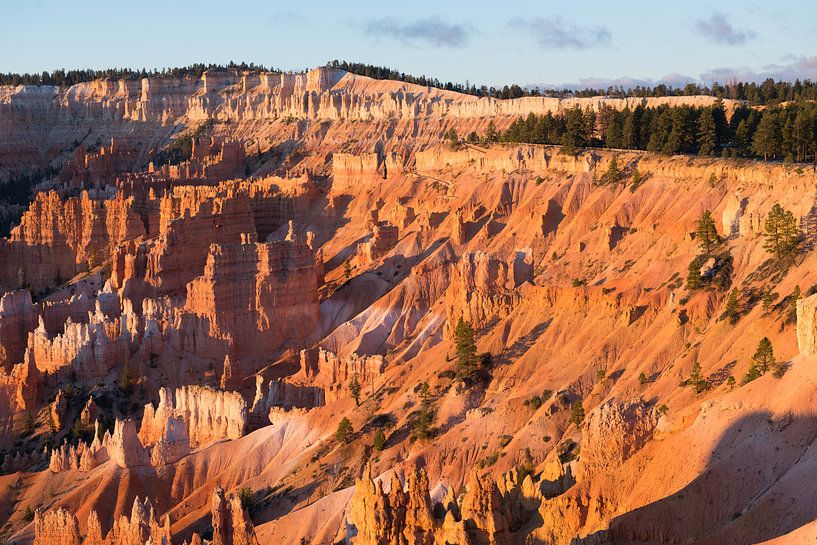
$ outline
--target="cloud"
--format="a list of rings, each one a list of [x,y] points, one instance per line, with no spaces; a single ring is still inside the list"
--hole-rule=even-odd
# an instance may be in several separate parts
[[[723,13],[716,12],[708,19],[699,19],[695,22],[694,27],[695,31],[709,40],[713,42],[728,45],[735,46],[744,45],[747,41],[756,37],[757,33],[751,30],[739,30],[735,28]]]
[[[365,24],[364,31],[368,36],[396,39],[405,43],[416,44],[423,44],[440,47],[458,48],[467,45],[474,31],[470,25],[458,23],[450,23],[438,17],[431,17],[405,22],[392,17],[385,17],[378,19],[371,20]]]
[[[280,11],[270,15],[267,19],[267,24],[273,26],[279,23],[288,24],[293,24],[302,22],[306,20],[306,17],[298,13],[290,11]]]
[[[714,68],[702,73],[697,77],[676,73],[671,73],[657,79],[622,76],[618,78],[601,78],[597,77],[581,78],[577,82],[556,84],[550,83],[533,83],[525,86],[530,88],[584,90],[582,89],[606,89],[612,86],[628,89],[638,86],[647,87],[654,87],[660,83],[677,88],[692,83],[711,85],[715,81],[724,84],[735,81],[760,83],[766,79],[789,81],[810,79],[817,82],[817,56],[795,56],[790,54],[782,57],[778,63],[769,64],[756,69],[745,67],[722,67]]]
[[[553,84],[543,83],[526,85],[529,88],[536,87],[546,89],[566,89],[573,90],[596,89],[606,89],[609,87],[621,87],[625,89],[630,89],[637,86],[648,87],[654,87],[659,84],[663,84],[674,87],[682,87],[690,82],[698,82],[697,78],[682,74],[672,73],[657,79],[647,78],[638,78],[625,76],[617,78],[600,78],[596,77],[582,78],[575,82],[569,83]]]
[[[523,30],[530,34],[541,47],[556,49],[571,49],[582,50],[610,44],[612,36],[609,30],[605,26],[585,27],[576,25],[559,16],[527,18],[515,17],[508,22],[509,26]]]
[[[788,55],[781,59],[781,63],[774,63],[766,65],[757,70],[746,67],[723,67],[715,68],[701,74],[700,79],[704,82],[709,83],[716,81],[723,83],[734,81],[748,81],[761,82],[766,79],[790,81],[808,79],[813,81],[817,80],[817,55],[808,57],[804,56],[797,57]]]

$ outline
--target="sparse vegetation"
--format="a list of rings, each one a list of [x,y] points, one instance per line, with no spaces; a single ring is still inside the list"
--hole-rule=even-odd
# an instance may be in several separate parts
[[[689,378],[685,381],[685,385],[692,387],[698,395],[699,394],[705,391],[709,388],[709,382],[703,377],[700,362],[695,361]]]
[[[255,509],[257,504],[255,492],[251,488],[247,487],[244,487],[238,490],[238,496],[240,500],[242,508],[248,512],[248,513],[252,513]]]

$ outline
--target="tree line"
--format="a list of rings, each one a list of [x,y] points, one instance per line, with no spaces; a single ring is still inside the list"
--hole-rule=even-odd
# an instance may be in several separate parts
[[[710,107],[670,106],[626,108],[620,111],[608,107],[596,112],[575,107],[560,114],[529,115],[515,120],[508,129],[499,133],[490,124],[482,140],[489,141],[561,145],[568,153],[582,147],[596,147],[653,151],[665,154],[691,154],[740,158],[782,159],[787,162],[806,162],[817,157],[817,104],[802,101],[783,106],[769,107],[759,110],[744,106],[737,108],[728,120],[723,106],[720,102]],[[473,133],[468,140],[481,139]]]
[[[715,82],[710,86],[690,82],[681,87],[664,84],[658,84],[652,87],[639,85],[628,88],[618,85],[601,88],[588,88],[579,90],[532,87],[522,87],[516,84],[499,87],[448,82],[443,82],[438,79],[425,76],[415,76],[387,67],[361,63],[334,60],[326,64],[330,67],[376,79],[388,79],[459,92],[476,96],[506,99],[528,96],[545,96],[558,98],[604,96],[617,98],[636,97],[654,97],[703,95],[726,99],[747,101],[751,104],[762,105],[804,100],[817,100],[817,82],[799,79],[794,82],[778,81],[768,78],[761,83],[751,82],[733,82],[725,85]]]
[[[236,63],[231,61],[226,65],[197,63],[183,67],[140,69],[121,68],[95,69],[77,69],[71,70],[59,69],[37,73],[0,73],[0,85],[23,85],[68,87],[75,84],[101,79],[122,80],[136,80],[152,76],[193,77],[200,78],[207,70],[239,70],[257,73],[266,72],[275,72],[273,68],[246,62]]]

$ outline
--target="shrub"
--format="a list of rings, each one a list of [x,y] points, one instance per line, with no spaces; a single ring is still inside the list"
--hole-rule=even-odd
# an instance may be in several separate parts
[[[646,373],[641,372],[638,377],[638,380],[639,384],[643,386],[643,385],[647,383],[647,378],[645,374]]]
[[[251,513],[255,509],[257,504],[254,491],[250,487],[246,487],[239,489],[238,494],[241,504],[242,508],[247,511]]]

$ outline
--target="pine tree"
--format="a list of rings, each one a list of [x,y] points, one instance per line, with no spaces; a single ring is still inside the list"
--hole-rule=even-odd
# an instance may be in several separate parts
[[[349,382],[348,387],[351,395],[355,401],[357,407],[360,405],[361,385],[357,378],[357,374],[355,372]]]
[[[354,434],[354,430],[350,420],[345,416],[340,422],[337,429],[335,436],[336,440],[342,443],[346,443],[350,442]]]
[[[493,143],[499,141],[499,135],[497,131],[493,119],[488,124],[485,134],[485,140],[489,143]]]
[[[770,311],[774,307],[775,295],[770,288],[763,292],[762,301],[762,309],[766,312]]]
[[[733,288],[728,295],[724,312],[722,316],[723,319],[728,319],[732,324],[736,323],[740,316],[739,312],[738,293],[737,288]]]
[[[701,288],[703,285],[703,278],[700,272],[700,268],[701,266],[698,259],[693,259],[688,266],[688,274],[686,280],[686,289],[690,291],[694,291]]]
[[[608,167],[603,177],[603,182],[610,184],[617,182],[620,174],[619,168],[617,162],[617,158],[614,154],[608,165]]]
[[[375,434],[373,438],[373,446],[374,450],[378,451],[383,451],[385,447],[386,443],[386,439],[385,434],[382,429],[378,429]]]
[[[742,381],[744,384],[752,381],[762,376],[756,365],[752,363]]]
[[[710,211],[706,210],[702,214],[698,222],[697,231],[698,244],[702,253],[707,256],[711,255],[712,251],[721,241],[719,236],[713,219]]]
[[[641,185],[642,181],[642,177],[639,171],[636,169],[632,175],[630,189],[632,193]]]
[[[772,110],[766,110],[763,114],[754,135],[752,142],[752,151],[758,155],[763,156],[764,161],[768,160],[769,156],[775,157],[781,150],[781,142],[782,138],[781,129],[777,113]]]
[[[701,393],[707,389],[709,385],[705,378],[703,376],[701,370],[701,366],[699,362],[695,360],[689,379],[687,379],[686,384],[693,387],[697,393]]]
[[[718,144],[717,139],[717,129],[713,112],[710,108],[702,110],[698,122],[698,127],[697,137],[699,145],[699,155],[704,156],[709,156],[714,155]]]
[[[792,258],[799,252],[800,240],[800,236],[796,220],[792,212],[785,209],[776,203],[769,212],[766,219],[764,227],[764,248],[767,252],[775,254],[779,260],[786,258]]]
[[[121,373],[120,380],[120,389],[125,395],[129,395],[132,391],[132,386],[130,374],[129,358],[129,354],[130,353],[126,352],[125,359]]]
[[[349,278],[350,280],[352,269],[351,264],[349,259],[348,259],[344,261],[344,276],[348,282]]]
[[[469,374],[475,370],[477,366],[477,348],[474,339],[474,332],[471,324],[460,317],[454,332],[454,337],[456,350],[455,351],[458,362],[458,366],[463,373]]]
[[[431,404],[430,395],[430,387],[426,381],[420,386],[419,395],[421,401],[420,408],[417,413],[413,424],[411,437],[415,440],[425,440],[431,437],[433,433],[434,410]]]
[[[573,403],[570,422],[574,424],[578,427],[584,422],[585,416],[585,412],[582,401],[580,398]]]
[[[762,375],[772,369],[776,364],[773,347],[768,337],[765,337],[760,340],[756,350],[751,360],[753,365],[757,368],[758,372]]]
[[[646,373],[641,372],[638,377],[638,381],[640,385],[643,385],[647,383],[647,378],[645,374]]]

